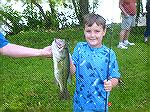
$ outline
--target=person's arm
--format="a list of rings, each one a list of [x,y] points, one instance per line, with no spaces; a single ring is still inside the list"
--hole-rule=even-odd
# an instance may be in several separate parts
[[[36,49],[22,46],[14,44],[8,43],[10,44],[8,44],[5,46],[1,48],[0,49],[0,54],[9,56],[14,57],[32,57],[39,56],[48,57],[52,57],[52,55],[51,46],[46,47],[42,49]]]
[[[123,14],[123,15],[128,16],[128,15],[123,6],[122,5],[124,1],[125,0],[119,0],[119,7],[121,11]]]
[[[75,74],[76,70],[76,68],[72,61],[71,57],[70,59],[70,72],[71,74]]]
[[[113,87],[115,87],[118,83],[119,80],[117,78],[113,78],[107,81],[106,79],[104,82],[104,87],[106,91],[111,91]]]

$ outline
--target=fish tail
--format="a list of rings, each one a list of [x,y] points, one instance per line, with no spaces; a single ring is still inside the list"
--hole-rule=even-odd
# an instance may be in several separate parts
[[[61,91],[60,92],[60,99],[62,100],[66,100],[70,99],[70,95],[67,88],[66,88]]]

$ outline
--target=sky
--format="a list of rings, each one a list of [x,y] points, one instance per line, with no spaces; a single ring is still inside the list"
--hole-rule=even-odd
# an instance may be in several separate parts
[[[119,8],[119,0],[102,0],[104,1],[100,3],[100,6],[99,6],[97,11],[95,12],[103,16],[106,20],[108,24],[112,22],[120,23],[119,22],[121,21],[120,14],[121,12]]]

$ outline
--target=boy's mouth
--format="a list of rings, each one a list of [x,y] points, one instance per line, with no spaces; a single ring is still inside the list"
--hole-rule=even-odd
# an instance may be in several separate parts
[[[97,38],[89,38],[89,40],[97,40]]]

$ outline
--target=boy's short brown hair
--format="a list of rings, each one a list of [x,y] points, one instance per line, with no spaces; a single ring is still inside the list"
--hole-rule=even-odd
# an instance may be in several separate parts
[[[104,30],[106,29],[106,20],[101,16],[97,14],[91,13],[88,14],[84,16],[84,22],[83,20],[84,24],[84,28],[86,24],[88,27],[89,25],[89,27],[93,25],[95,22],[99,27],[101,24]]]

